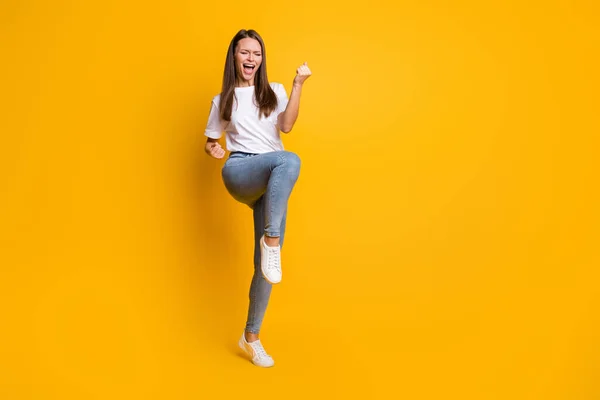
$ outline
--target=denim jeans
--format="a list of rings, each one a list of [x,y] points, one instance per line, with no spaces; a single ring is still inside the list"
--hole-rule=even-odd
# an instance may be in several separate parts
[[[224,165],[222,171],[222,176],[226,189],[236,200],[247,205],[253,209],[254,225],[254,272],[249,295],[250,301],[246,326],[246,332],[258,334],[263,320],[271,293],[272,285],[265,280],[261,271],[260,238],[264,235],[280,238],[280,246],[283,246],[285,230],[288,200],[299,175],[300,165],[300,159],[296,154],[286,151],[275,151],[261,154],[254,154],[238,152],[231,153]]]

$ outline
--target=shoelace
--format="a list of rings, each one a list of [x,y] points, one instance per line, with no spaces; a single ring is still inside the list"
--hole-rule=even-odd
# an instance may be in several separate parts
[[[268,248],[269,254],[267,267],[271,270],[275,269],[279,272],[281,272],[280,259],[280,253],[279,248]]]
[[[264,358],[269,357],[259,340],[255,341],[256,342],[251,343],[251,345],[256,355],[260,358]]]

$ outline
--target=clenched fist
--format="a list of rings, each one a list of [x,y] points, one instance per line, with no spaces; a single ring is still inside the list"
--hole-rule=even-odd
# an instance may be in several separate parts
[[[215,158],[220,159],[225,155],[225,151],[220,145],[218,142],[207,142],[205,146],[205,150],[207,154]]]
[[[304,62],[297,70],[296,76],[295,76],[293,84],[296,85],[301,85],[310,77],[312,73],[308,66],[306,62]]]

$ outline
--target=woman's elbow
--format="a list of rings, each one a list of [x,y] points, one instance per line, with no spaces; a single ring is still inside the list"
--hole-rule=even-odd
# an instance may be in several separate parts
[[[294,123],[290,121],[286,121],[283,119],[282,118],[279,122],[279,128],[282,132],[287,133],[289,133],[292,129],[294,125]]]
[[[295,121],[295,119],[288,118],[289,116],[286,117],[286,113],[279,114],[278,121],[279,130],[285,133],[289,133],[292,129],[294,125]]]

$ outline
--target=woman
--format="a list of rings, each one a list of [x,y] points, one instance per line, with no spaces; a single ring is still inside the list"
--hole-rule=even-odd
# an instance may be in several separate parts
[[[283,244],[288,199],[299,175],[300,159],[296,154],[285,151],[279,132],[290,133],[298,116],[300,96],[304,82],[312,73],[305,63],[297,69],[289,99],[282,84],[268,82],[267,76],[265,46],[259,34],[253,30],[241,30],[232,38],[227,52],[221,93],[213,98],[205,134],[208,138],[204,150],[211,156],[219,159],[224,157],[225,151],[218,142],[224,130],[226,134],[226,146],[230,154],[222,169],[222,177],[226,188],[233,198],[253,208],[255,245],[254,254],[254,274],[250,289],[250,302],[245,330],[238,344],[251,358],[255,365],[263,367],[273,366],[274,362],[264,349],[259,339],[259,332],[270,296],[272,284],[280,283],[282,277],[280,249]]]

